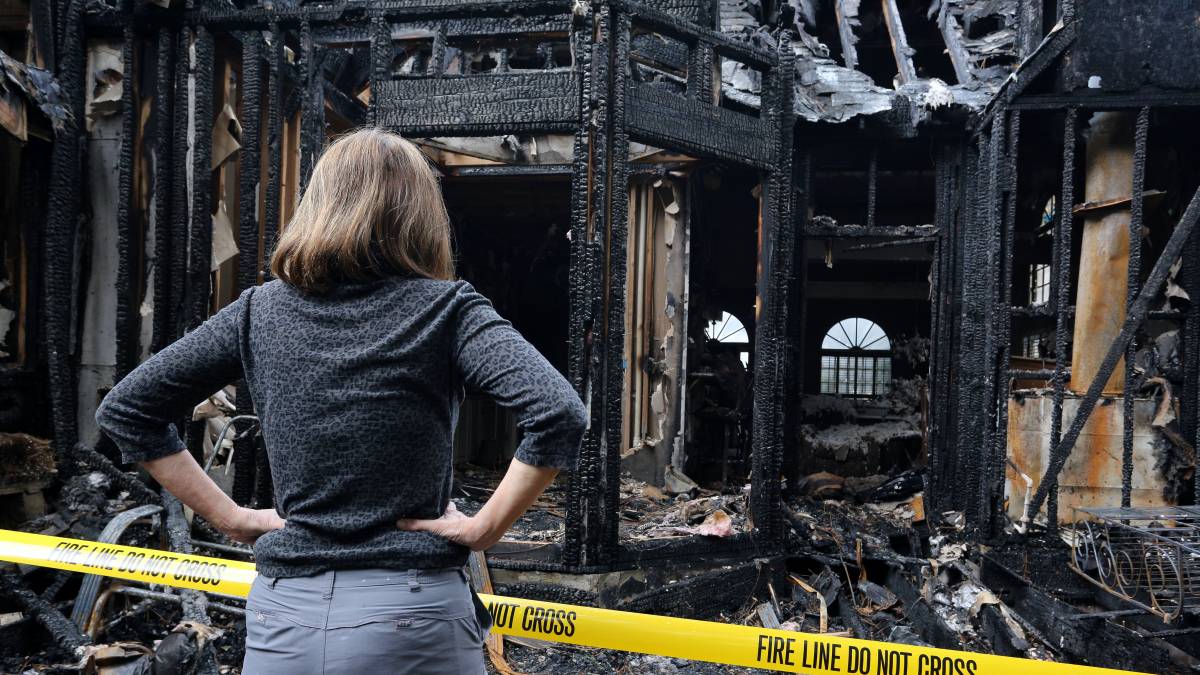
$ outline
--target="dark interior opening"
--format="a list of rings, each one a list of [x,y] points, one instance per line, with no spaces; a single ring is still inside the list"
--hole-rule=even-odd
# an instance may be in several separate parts
[[[898,3],[902,20],[909,45],[915,51],[913,62],[918,78],[937,78],[949,84],[958,83],[955,70],[947,52],[945,41],[937,25],[937,15],[928,16],[928,3],[915,0],[906,0]]]
[[[758,263],[759,177],[754,171],[713,166],[698,171],[693,178],[693,207],[692,211],[686,417],[687,475],[701,484],[743,485],[751,467],[749,455],[753,345],[756,314],[756,271]],[[744,329],[740,334],[728,329],[739,322]],[[721,326],[725,327],[726,339],[720,339]]]
[[[860,71],[870,76],[877,85],[886,88],[894,88],[893,80],[898,73],[889,32],[882,11],[882,4],[864,4],[860,7],[859,18],[862,25],[856,30],[859,37],[857,48]]]
[[[569,253],[569,181],[565,179],[492,178],[488,179],[445,179],[443,190],[454,231],[458,274],[491,300],[501,316],[505,318],[562,373],[567,373],[567,348]],[[492,468],[503,468],[511,457],[519,440],[514,418],[484,396],[468,392],[461,411],[455,442],[456,461]]]
[[[567,178],[492,177],[479,179],[443,179],[443,193],[452,224],[458,275],[491,300],[499,314],[508,321],[565,376],[567,368],[569,262],[570,182]],[[460,412],[454,440],[455,482],[454,501],[461,512],[471,515],[481,508],[500,481],[522,437],[514,416],[482,393],[467,391]],[[559,479],[542,495],[537,504],[519,519],[505,538],[509,540],[549,542],[560,541],[564,530],[565,479]]]

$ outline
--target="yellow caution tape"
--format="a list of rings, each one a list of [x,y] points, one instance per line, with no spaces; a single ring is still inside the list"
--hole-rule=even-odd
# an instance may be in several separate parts
[[[594,647],[812,675],[1076,675],[1126,672],[1117,670],[890,643],[652,615],[487,595],[480,596],[494,617],[494,633]],[[0,530],[0,560],[245,597],[257,572],[252,563],[4,530]]]

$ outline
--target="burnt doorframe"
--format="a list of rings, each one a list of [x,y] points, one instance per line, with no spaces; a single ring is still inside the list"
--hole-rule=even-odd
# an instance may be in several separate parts
[[[732,550],[744,545],[770,546],[783,535],[780,473],[784,449],[784,393],[789,354],[786,344],[788,299],[794,244],[792,183],[794,58],[786,36],[774,51],[758,49],[634,2],[619,0],[598,6],[594,14],[592,62],[581,64],[584,96],[598,103],[595,113],[607,124],[589,137],[590,175],[609,179],[594,186],[587,204],[586,233],[605,233],[606,244],[592,244],[601,278],[599,314],[592,316],[589,365],[592,423],[584,442],[580,471],[573,477],[591,492],[582,496],[587,508],[586,537],[578,559],[569,544],[564,551],[564,563],[609,567],[644,558],[642,550],[619,542],[619,502],[624,364],[624,342],[629,188],[628,143],[633,140],[669,150],[736,163],[759,171],[763,188],[759,279],[759,312],[755,324],[752,434],[751,511],[756,530],[719,546]],[[686,95],[679,96],[633,81],[630,70],[630,48],[635,24],[687,45]],[[722,57],[760,69],[763,85],[758,118],[719,106],[720,69],[713,66]],[[666,548],[681,554],[694,544],[692,539]],[[572,336],[572,350],[585,347]]]

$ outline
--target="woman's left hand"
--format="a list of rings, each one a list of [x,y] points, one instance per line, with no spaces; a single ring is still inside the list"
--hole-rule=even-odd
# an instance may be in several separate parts
[[[454,503],[450,502],[442,516],[436,519],[400,519],[397,523],[397,527],[402,530],[427,532],[467,547],[474,551],[484,550],[496,542],[490,541],[483,535],[483,529],[477,520],[458,511]]]

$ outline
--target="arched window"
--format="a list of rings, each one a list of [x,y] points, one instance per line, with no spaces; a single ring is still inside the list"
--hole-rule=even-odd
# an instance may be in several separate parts
[[[890,339],[878,325],[867,319],[855,317],[839,321],[825,334],[821,347],[821,372],[820,393],[857,397],[879,396],[887,392],[891,377]]]
[[[727,312],[722,312],[721,316],[717,319],[709,321],[705,326],[705,335],[708,339],[729,347],[736,349],[744,367],[748,367],[749,357],[749,338],[747,330],[737,317]]]

